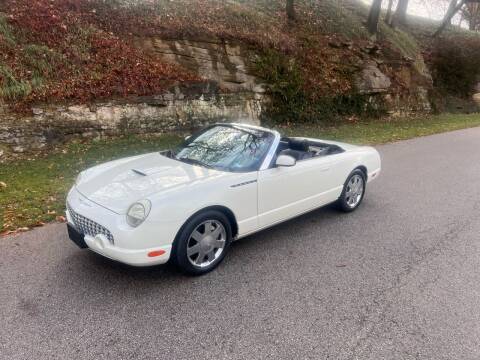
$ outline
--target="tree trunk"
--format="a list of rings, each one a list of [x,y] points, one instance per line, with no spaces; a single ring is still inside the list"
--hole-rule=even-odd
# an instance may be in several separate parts
[[[407,21],[407,11],[409,3],[409,0],[399,0],[394,16],[393,14],[392,25],[393,27],[397,27],[399,25],[406,25]]]
[[[385,22],[389,25],[391,25],[393,9],[393,6],[394,0],[389,0],[387,11],[385,19]]]
[[[477,1],[466,1],[466,6],[462,12],[465,18],[469,25],[469,29],[473,31],[474,31],[478,30],[478,26],[480,23],[480,3]]]
[[[374,0],[371,6],[370,12],[368,17],[367,24],[368,31],[372,34],[376,34],[378,30],[378,23],[380,18],[381,10],[382,0]]]
[[[453,7],[454,6],[449,7],[449,10],[445,16],[445,17],[440,26],[437,30],[432,36],[436,37],[441,34],[446,27],[450,24],[452,19],[455,15],[463,6],[466,2],[466,0],[461,0]],[[452,0],[455,1],[457,0]]]
[[[455,7],[457,6],[458,0],[452,0],[450,3],[449,7],[447,11],[447,14],[450,14],[453,10],[454,12]],[[450,18],[447,25],[451,25],[451,22],[452,18]]]
[[[294,0],[287,0],[286,3],[286,12],[288,20],[294,21],[296,17],[294,5]]]

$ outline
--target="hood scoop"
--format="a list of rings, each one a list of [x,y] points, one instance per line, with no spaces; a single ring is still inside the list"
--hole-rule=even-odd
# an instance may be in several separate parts
[[[133,172],[139,175],[143,176],[147,176],[147,174],[141,171],[136,169],[132,169]]]

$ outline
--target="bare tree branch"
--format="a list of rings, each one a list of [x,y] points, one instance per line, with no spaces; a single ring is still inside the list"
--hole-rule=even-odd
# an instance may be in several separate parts
[[[437,30],[433,35],[433,37],[438,37],[449,24],[450,26],[452,18],[456,15],[455,14],[469,1],[467,0],[452,0],[446,15],[445,16],[440,26]],[[470,0],[470,2],[479,2],[479,0],[474,1]]]

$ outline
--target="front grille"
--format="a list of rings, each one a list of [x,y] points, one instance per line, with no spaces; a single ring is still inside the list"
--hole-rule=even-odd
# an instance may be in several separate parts
[[[67,202],[67,208],[71,216],[75,226],[77,230],[85,235],[88,235],[93,237],[98,234],[102,234],[107,237],[107,238],[113,245],[114,241],[114,238],[110,231],[101,225],[75,212]]]

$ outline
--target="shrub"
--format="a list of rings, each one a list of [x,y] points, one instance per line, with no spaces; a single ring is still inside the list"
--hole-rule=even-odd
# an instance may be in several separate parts
[[[480,37],[476,36],[466,37],[459,37],[455,36],[435,42],[429,56],[434,84],[439,90],[455,96],[469,97],[473,94],[474,89],[480,78]]]
[[[30,83],[25,81],[19,80],[14,76],[10,68],[1,64],[0,65],[0,98],[4,98],[9,100],[13,100],[24,97],[31,93],[32,89]]]
[[[311,91],[309,83],[312,79],[306,79],[307,74],[303,73],[304,64],[299,64],[297,58],[283,54],[275,50],[266,50],[260,55],[256,64],[258,75],[266,81],[271,101],[264,114],[264,121],[278,123],[298,122],[305,123],[329,123],[340,117],[351,116],[361,116],[376,117],[385,113],[385,109],[382,103],[374,101],[371,96],[357,93],[352,89],[339,93],[332,92],[324,93]]]
[[[5,17],[5,16],[0,13],[0,46],[3,42],[4,43],[9,46],[13,46],[15,43],[15,39],[13,35],[12,30],[7,21]]]

